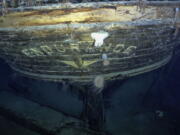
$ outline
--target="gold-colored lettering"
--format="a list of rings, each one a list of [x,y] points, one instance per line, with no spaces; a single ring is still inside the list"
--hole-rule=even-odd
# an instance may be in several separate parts
[[[114,53],[119,53],[123,51],[125,47],[124,44],[117,44],[113,50]]]
[[[52,48],[48,47],[50,46],[43,45],[45,46],[40,46],[41,50],[47,55],[49,55],[49,56],[53,54],[53,52]]]
[[[63,45],[56,45],[56,44],[53,46],[55,50],[59,53],[65,53],[66,51]]]

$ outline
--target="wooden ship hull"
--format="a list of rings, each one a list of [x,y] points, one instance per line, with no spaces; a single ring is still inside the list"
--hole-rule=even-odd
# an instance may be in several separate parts
[[[142,5],[135,2],[101,2],[97,3],[68,4],[32,7],[11,9],[8,14],[0,18],[0,55],[14,70],[23,75],[29,77],[43,80],[58,81],[68,80],[74,82],[89,82],[94,80],[96,76],[102,76],[105,80],[122,79],[154,70],[166,64],[171,59],[174,46],[174,37],[176,26],[175,24],[177,13],[174,6],[168,5],[163,5],[163,1],[159,4],[149,3]]]

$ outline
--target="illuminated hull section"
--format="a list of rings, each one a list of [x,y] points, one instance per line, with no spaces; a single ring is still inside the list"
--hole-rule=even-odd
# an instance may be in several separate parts
[[[154,70],[166,64],[171,58],[174,45],[173,39],[174,26],[173,28],[174,19],[172,18],[175,13],[174,9],[166,7],[161,8],[151,6],[140,11],[137,7],[132,5],[130,6],[118,4],[118,2],[112,5],[108,3],[99,3],[96,9],[91,2],[90,5],[92,6],[75,4],[65,8],[63,6],[59,9],[50,9],[50,7],[28,11],[14,13],[7,15],[6,19],[0,23],[0,48],[0,54],[3,59],[5,59],[14,70],[28,77],[35,78],[43,80],[56,81],[68,80],[74,82],[88,82],[93,81],[96,76],[101,75],[107,80],[122,79]],[[12,17],[16,18],[13,23],[8,22]],[[167,13],[163,11],[169,11]]]

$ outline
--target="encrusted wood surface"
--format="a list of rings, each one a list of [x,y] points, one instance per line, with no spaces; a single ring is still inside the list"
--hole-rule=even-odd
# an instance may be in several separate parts
[[[160,61],[168,57],[172,53],[173,45],[171,42],[171,34],[174,30],[170,27],[166,26],[149,26],[145,27],[141,27],[132,29],[119,29],[108,31],[110,36],[105,40],[103,45],[97,48],[93,46],[94,41],[91,37],[91,32],[73,32],[69,34],[53,31],[51,35],[42,32],[42,35],[38,35],[26,32],[19,34],[21,38],[11,37],[11,41],[2,40],[7,38],[11,32],[5,33],[7,32],[0,33],[4,38],[2,38],[1,43],[2,49],[1,54],[4,59],[16,70],[24,74],[29,76],[47,80],[56,80],[69,79],[75,81],[92,81],[96,75],[104,75],[107,80],[111,77],[121,75],[121,72],[135,69],[150,65]],[[103,62],[102,55],[106,54],[110,63],[109,65],[103,67]],[[129,53],[127,52],[128,48],[135,47],[137,49]],[[73,37],[70,40],[69,37]]]
[[[175,11],[173,7],[155,7],[151,6],[140,11],[136,6],[122,6],[114,4],[115,7],[109,6],[107,2],[107,6],[94,8],[87,6],[76,8],[57,9],[37,10],[20,12],[9,14],[3,18],[0,24],[0,56],[8,62],[12,68],[26,76],[45,80],[58,81],[66,79],[73,81],[86,82],[93,81],[97,75],[102,75],[105,79],[112,79],[128,77],[153,70],[167,63],[172,54],[173,48],[175,26],[173,25],[177,22],[178,18],[174,19]],[[102,35],[107,35],[107,37],[100,41],[97,40],[101,38],[95,39],[91,34]],[[103,43],[99,47],[99,43]],[[12,22],[10,20],[14,18]]]
[[[41,6],[22,7],[17,8],[13,8],[7,9],[10,11],[19,11],[34,10],[51,9],[62,9],[67,8],[79,8],[88,7],[90,8],[95,7],[97,8],[109,6],[138,6],[140,2],[139,2],[135,0],[133,1],[116,1],[102,2],[98,2],[78,3],[59,3],[47,5]],[[172,7],[177,8],[175,7],[180,7],[180,1],[143,1],[143,4],[148,7],[150,6],[163,7]]]
[[[127,6],[117,5],[109,6],[107,2],[107,5],[104,5],[99,7],[94,5],[95,6],[90,7],[88,6],[89,4],[83,7],[79,7],[78,4],[73,4],[76,6],[72,7],[68,7],[60,9],[55,9],[57,8],[51,9],[39,9],[27,11],[19,12],[13,12],[6,15],[7,16],[0,17],[0,26],[1,28],[6,27],[17,27],[30,26],[51,25],[65,23],[69,24],[74,23],[78,23],[109,22],[123,22],[139,20],[144,19],[155,19],[170,18],[174,18],[175,14],[175,11],[173,7],[167,7],[169,6],[161,7],[156,7],[152,6],[144,7],[139,7],[136,5],[131,6],[125,5]]]

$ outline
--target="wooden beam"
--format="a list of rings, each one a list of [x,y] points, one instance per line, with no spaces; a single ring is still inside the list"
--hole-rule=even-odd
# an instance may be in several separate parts
[[[46,10],[53,9],[63,9],[80,8],[96,8],[112,6],[112,7],[119,6],[130,6],[137,5],[140,3],[137,1],[119,1],[115,2],[97,2],[81,3],[65,3],[53,4],[41,6],[24,7],[12,8],[7,9],[10,11],[26,11],[31,10],[29,11],[34,10],[43,10],[48,9]],[[160,7],[164,6],[171,7],[180,7],[180,1],[147,1],[143,3],[147,6],[156,6]]]

